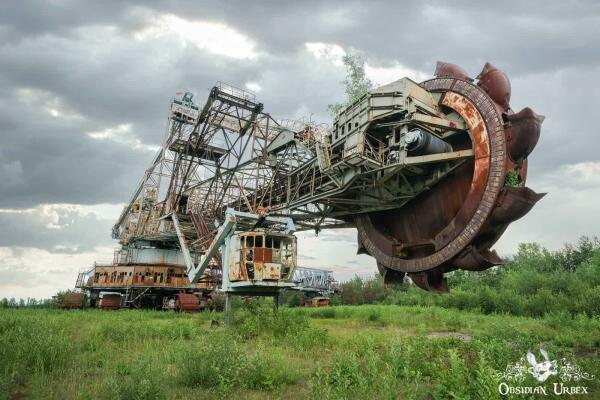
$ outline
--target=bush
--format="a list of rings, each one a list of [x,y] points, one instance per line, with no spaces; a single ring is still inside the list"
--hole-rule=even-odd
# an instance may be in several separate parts
[[[583,236],[575,245],[567,244],[563,249],[552,252],[535,243],[521,244],[515,257],[505,265],[480,272],[455,271],[448,276],[451,292],[443,295],[425,292],[408,283],[400,286],[384,286],[380,276],[370,280],[365,280],[358,277],[340,285],[341,294],[337,294],[332,304],[373,304],[378,303],[404,305],[437,306],[464,310],[479,311],[487,314],[496,313],[540,317],[552,312],[563,311],[572,314],[584,313],[590,316],[600,316],[600,242],[597,238],[591,239]],[[311,316],[317,318],[339,318],[339,314],[332,310],[326,309],[313,312]]]
[[[294,369],[284,362],[284,358],[280,354],[262,346],[258,346],[253,354],[249,354],[241,345],[233,335],[212,335],[200,343],[180,349],[179,363],[179,378],[181,383],[186,386],[217,389],[223,392],[227,392],[235,388],[243,388],[259,390],[268,390],[280,385],[294,383],[298,378],[297,374]]]
[[[212,335],[201,342],[183,347],[180,352],[180,360],[179,375],[182,385],[209,388],[216,388],[227,390],[234,386],[242,385],[242,373],[247,360],[238,343],[233,336],[226,335]]]
[[[40,323],[28,315],[19,315],[19,310],[7,310],[0,320],[0,359],[8,370],[2,371],[9,374],[31,372],[41,373],[60,372],[67,366],[74,349],[73,344],[69,341],[64,328],[56,324],[47,321]]]
[[[166,394],[163,390],[165,382],[164,376],[151,360],[141,360],[131,364],[118,363],[115,369],[115,374],[109,377],[104,384],[104,397],[108,399],[136,400],[151,399],[161,399],[166,398]]]
[[[447,366],[441,365],[438,375],[438,382],[435,386],[432,394],[434,399],[470,399],[470,390],[467,377],[468,372],[465,366],[465,362],[460,357],[455,349],[449,349],[447,353],[448,355],[448,359]]]

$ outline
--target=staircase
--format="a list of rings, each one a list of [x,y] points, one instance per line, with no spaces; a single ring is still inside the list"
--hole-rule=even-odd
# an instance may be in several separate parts
[[[80,270],[78,273],[75,288],[81,288],[85,287],[87,283],[87,279],[91,277],[95,270],[95,265],[90,269],[84,270]]]

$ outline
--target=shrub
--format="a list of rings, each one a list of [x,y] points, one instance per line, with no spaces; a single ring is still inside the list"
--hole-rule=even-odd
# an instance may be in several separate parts
[[[268,390],[280,385],[294,383],[298,378],[294,368],[287,364],[281,355],[273,350],[259,345],[251,355],[245,350],[233,335],[221,334],[212,335],[201,342],[188,347],[181,347],[179,354],[178,371],[180,383],[187,386],[218,389],[223,392],[227,392],[234,388],[244,388],[260,390]]]
[[[234,386],[241,384],[242,373],[246,362],[246,357],[234,337],[227,335],[212,335],[201,342],[186,346],[181,349],[180,356],[179,376],[182,384],[188,386],[194,386],[208,388],[216,388],[227,390]]]
[[[447,353],[448,357],[447,368],[443,362],[438,364],[442,367],[440,367],[437,378],[438,378],[432,394],[435,399],[469,399],[469,386],[467,381],[468,371],[466,370],[465,363],[454,349],[449,349]]]
[[[166,394],[164,390],[165,381],[164,376],[154,364],[151,360],[141,360],[131,364],[118,363],[115,369],[115,373],[106,380],[104,384],[104,397],[108,399],[138,400],[151,399],[161,399],[166,398]]]
[[[562,250],[550,251],[535,243],[521,244],[515,257],[504,266],[480,272],[455,271],[448,276],[451,293],[442,295],[425,292],[410,284],[395,286],[384,286],[379,276],[367,281],[358,277],[340,285],[341,294],[335,297],[333,303],[346,304],[369,304],[378,303],[404,305],[436,306],[483,312],[487,314],[496,313],[507,313],[512,315],[542,317],[547,313],[558,311],[564,311],[572,314],[585,313],[590,316],[600,316],[600,242],[597,238],[591,239],[583,236],[576,245],[567,244]],[[322,310],[311,313],[313,318],[340,318],[339,312]]]
[[[375,322],[380,321],[381,317],[381,313],[379,309],[374,309],[369,311],[367,319],[371,322]]]
[[[7,369],[7,374],[31,372],[41,373],[60,372],[66,367],[73,354],[74,346],[68,338],[64,327],[46,321],[39,323],[28,315],[18,315],[22,311],[14,310],[0,320],[0,359]]]

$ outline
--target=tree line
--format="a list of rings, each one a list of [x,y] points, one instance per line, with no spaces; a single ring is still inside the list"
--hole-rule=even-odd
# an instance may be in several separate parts
[[[28,297],[27,299],[19,298],[21,299],[17,299],[13,298],[2,298],[0,301],[0,308],[23,308],[27,307],[34,308],[49,308],[55,305],[53,299],[37,299]]]

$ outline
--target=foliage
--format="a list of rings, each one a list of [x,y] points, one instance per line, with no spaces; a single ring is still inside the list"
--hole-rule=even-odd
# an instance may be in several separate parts
[[[584,371],[600,377],[600,315],[600,244],[597,239],[582,238],[578,243],[553,252],[535,244],[524,244],[507,266],[478,274],[458,272],[449,277],[454,290],[448,296],[426,293],[410,285],[386,288],[379,278],[371,282],[355,279],[341,287],[347,292],[337,295],[336,302],[350,301],[358,304],[319,308],[283,307],[274,315],[270,301],[235,302],[234,327],[211,327],[211,320],[224,318],[222,313],[179,314],[171,312],[124,310],[116,312],[22,308],[0,309],[0,398],[70,398],[143,399],[280,398],[485,399],[499,398],[497,374],[531,350],[544,347],[553,359],[565,358],[576,363]],[[586,382],[592,398],[600,392],[600,380]],[[471,339],[459,340],[447,332],[468,334]]]
[[[344,304],[352,304],[356,305],[365,304],[374,304],[383,302],[386,298],[400,287],[392,285],[384,285],[383,279],[380,275],[376,275],[371,279],[362,279],[359,275],[346,282],[339,284],[337,295],[332,297],[332,302],[337,305]]]
[[[574,245],[567,243],[563,249],[556,251],[550,251],[537,244],[521,244],[515,257],[508,261],[506,265],[481,272],[456,271],[449,276],[450,293],[442,295],[426,292],[408,283],[401,286],[384,286],[380,277],[368,280],[357,277],[340,285],[340,291],[331,302],[338,304],[386,304],[436,306],[489,313],[506,313],[514,315],[540,317],[551,313],[563,312],[571,316],[582,314],[593,316],[600,316],[600,240],[583,237]]]
[[[348,54],[343,56],[342,60],[346,69],[346,78],[342,83],[344,84],[346,96],[346,101],[343,103],[337,103],[328,105],[328,111],[334,116],[335,116],[346,107],[350,105],[360,98],[374,87],[372,81],[366,77],[364,60],[359,55],[353,54]]]
[[[505,186],[510,187],[517,187],[521,186],[521,179],[517,171],[511,170],[507,173],[505,180]]]
[[[114,374],[106,379],[103,386],[103,396],[107,399],[132,400],[151,399],[162,399],[166,398],[166,394],[164,390],[165,378],[160,372],[158,366],[152,364],[151,360],[141,359],[130,363],[120,362],[116,364]]]
[[[0,308],[17,308],[21,307],[38,308],[45,308],[54,307],[56,303],[50,299],[37,299],[28,297],[27,299],[21,299],[17,300],[14,298],[4,298],[0,299]],[[64,293],[63,291],[58,293]]]
[[[271,314],[270,304],[265,301],[238,307],[233,328],[211,327],[210,321],[223,315],[219,313],[182,314],[170,312],[128,310],[105,312],[96,310],[0,309],[0,397],[43,398],[192,399],[201,398],[383,398],[497,398],[496,374],[531,349],[543,346],[555,358],[568,357],[589,373],[600,375],[600,361],[595,355],[600,347],[600,319],[581,314],[553,313],[536,319],[506,315],[490,315],[435,306],[364,305],[321,308],[283,308],[275,315]],[[468,343],[451,337],[427,338],[430,332],[463,331],[474,338]],[[591,390],[598,390],[598,381],[590,382]]]

